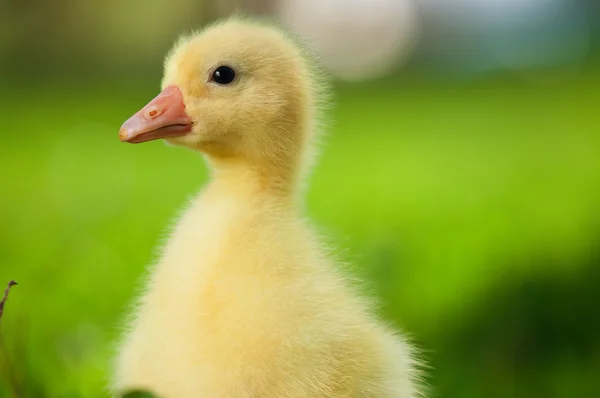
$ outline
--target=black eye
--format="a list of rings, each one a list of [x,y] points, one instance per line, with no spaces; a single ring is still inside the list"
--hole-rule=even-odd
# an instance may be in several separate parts
[[[212,73],[212,80],[217,83],[222,85],[226,85],[232,83],[235,78],[235,71],[231,68],[227,66],[220,66]]]

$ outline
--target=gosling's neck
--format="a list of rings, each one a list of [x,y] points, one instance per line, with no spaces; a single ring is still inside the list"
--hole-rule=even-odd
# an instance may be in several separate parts
[[[282,204],[296,205],[302,203],[304,174],[307,170],[306,160],[311,158],[312,125],[296,112],[291,116],[284,118],[280,121],[261,130],[251,130],[229,135],[233,137],[242,137],[238,142],[214,142],[200,148],[203,153],[211,171],[210,189],[217,189],[229,194],[266,199]]]
[[[284,206],[297,206],[301,201],[300,177],[295,162],[282,163],[275,163],[250,161],[246,158],[236,157],[218,157],[208,155],[207,159],[210,169],[210,179],[207,189],[208,193],[240,198],[244,200],[263,201]]]

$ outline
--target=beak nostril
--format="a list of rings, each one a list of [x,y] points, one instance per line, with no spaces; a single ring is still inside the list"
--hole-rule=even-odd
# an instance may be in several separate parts
[[[155,110],[151,110],[149,113],[149,116],[152,117],[156,116],[158,113],[158,111],[154,109]]]

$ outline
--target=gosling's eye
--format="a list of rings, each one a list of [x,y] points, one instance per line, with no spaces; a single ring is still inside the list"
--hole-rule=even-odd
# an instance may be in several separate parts
[[[234,70],[230,67],[226,66],[220,66],[212,73],[212,81],[222,85],[226,85],[232,83],[234,80],[236,75]]]

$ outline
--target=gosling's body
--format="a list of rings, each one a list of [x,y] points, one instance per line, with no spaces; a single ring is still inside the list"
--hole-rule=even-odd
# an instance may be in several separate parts
[[[308,79],[305,89],[292,84],[294,92],[284,106],[272,114],[256,115],[263,123],[254,130],[249,121],[234,122],[264,137],[231,147],[193,138],[177,139],[173,142],[201,150],[206,154],[213,171],[211,181],[193,200],[174,228],[150,279],[119,352],[113,388],[118,392],[136,389],[146,389],[163,398],[272,397],[380,397],[412,398],[418,395],[414,382],[415,371],[409,345],[375,318],[370,303],[355,292],[303,217],[299,186],[314,128],[315,88],[308,68],[292,72]],[[277,40],[276,52],[289,47],[296,59],[300,55],[287,40],[275,30],[240,21],[230,21],[212,28],[200,37],[243,31],[248,37],[255,28]],[[182,85],[177,75],[182,68],[178,54],[190,54],[194,50],[187,48],[170,56],[164,80]],[[269,143],[269,134],[289,134],[285,145]],[[250,156],[260,143],[272,145],[265,155]],[[193,116],[194,108],[186,96],[188,112]],[[281,114],[284,120],[268,131]],[[304,60],[293,60],[302,67]]]

